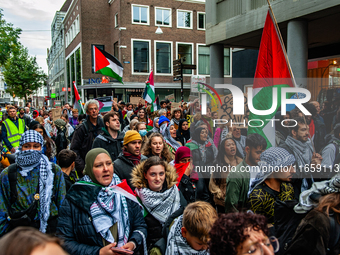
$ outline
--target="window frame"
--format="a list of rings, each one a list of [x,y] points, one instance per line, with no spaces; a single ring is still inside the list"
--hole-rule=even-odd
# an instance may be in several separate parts
[[[198,47],[201,46],[210,47],[205,44],[199,43],[197,43],[196,46],[196,55],[197,63],[196,74],[198,75],[202,75],[208,77],[210,77],[210,73],[209,75],[198,74],[199,66],[199,60],[198,62],[199,58]],[[224,75],[225,78],[230,77],[232,77],[232,50],[233,49],[229,48],[230,50],[230,57],[229,55],[230,61],[230,74],[228,75]],[[228,47],[224,47],[227,48],[228,48]]]
[[[172,27],[172,10],[171,8],[161,7],[154,7],[155,13],[154,12],[155,18],[155,26],[158,27],[158,26],[163,27]],[[157,14],[157,9],[164,10],[168,10],[170,11],[169,20],[169,25],[161,25],[157,24],[157,18],[156,20]]]
[[[154,40],[154,70],[155,70],[154,74],[160,76],[173,76],[173,43],[172,41]],[[170,68],[171,72],[169,73],[157,73],[157,51],[156,53],[157,48],[157,46],[156,48],[157,43],[169,43],[171,48],[170,56]]]
[[[150,25],[150,7],[148,5],[132,4],[131,5],[131,20],[132,24],[141,25]],[[147,9],[147,23],[134,22],[133,13],[133,8],[136,7],[146,7]]]
[[[118,12],[117,12],[114,17],[114,20],[115,24],[114,25],[116,29],[119,25],[118,16]]]
[[[192,58],[192,65],[194,65],[194,53],[195,55],[194,50],[195,50],[194,47],[194,43],[186,42],[176,42],[176,60],[178,56],[178,45],[181,44],[191,45],[192,47],[192,54],[191,52]],[[183,76],[188,76],[195,75],[193,71],[193,69],[191,69],[191,74],[183,74]]]
[[[206,13],[204,12],[197,12],[197,30],[205,31],[206,29]],[[204,28],[202,29],[203,28],[199,28],[199,16],[200,14],[204,14]]]
[[[205,74],[199,74],[199,46],[210,47],[205,45],[207,44],[197,43],[196,46],[196,55],[197,63],[196,68],[197,66],[196,71],[196,75],[200,75],[208,77],[210,77],[210,73],[209,75]],[[210,59],[210,51],[209,53],[209,61]]]
[[[180,9],[177,9],[176,12],[176,16],[177,28],[184,29],[193,29],[193,11]],[[178,24],[178,12],[186,12],[190,13],[191,20],[190,21],[190,27],[180,27]]]
[[[151,40],[143,39],[141,39],[131,38],[131,74],[134,75],[149,75],[151,71],[151,59],[152,61],[151,54],[152,49],[151,46]],[[134,72],[134,54],[133,42],[136,41],[148,42],[149,46],[149,71],[144,73],[145,72]]]

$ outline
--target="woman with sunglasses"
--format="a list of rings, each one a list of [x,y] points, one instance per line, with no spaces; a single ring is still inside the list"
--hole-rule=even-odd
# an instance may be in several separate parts
[[[250,213],[230,213],[228,214],[220,214],[210,232],[210,240],[209,247],[210,255],[218,255],[222,254],[235,255],[245,255],[249,254],[256,255],[275,255],[273,254],[279,250],[279,244],[277,238],[273,236],[268,238],[268,231],[266,219],[264,216]]]

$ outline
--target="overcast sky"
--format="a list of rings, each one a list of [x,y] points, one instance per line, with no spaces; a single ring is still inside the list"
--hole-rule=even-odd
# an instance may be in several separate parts
[[[51,45],[51,23],[54,17],[56,11],[58,11],[62,6],[65,0],[0,0],[0,6],[3,10],[4,17],[6,21],[12,23],[16,27],[21,28],[23,31],[20,37],[20,40],[23,45],[29,49],[29,53],[33,56],[36,56],[38,65],[44,70],[47,75],[48,69],[46,61],[47,54],[47,50]]]

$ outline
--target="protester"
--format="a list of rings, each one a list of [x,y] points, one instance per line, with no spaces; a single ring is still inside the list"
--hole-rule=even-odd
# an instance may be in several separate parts
[[[36,131],[43,136],[44,141],[42,149],[42,153],[47,156],[47,157],[52,163],[56,163],[56,159],[57,151],[56,145],[52,139],[48,136],[46,131],[42,125],[40,124],[36,124],[30,129]]]
[[[122,149],[122,143],[124,136],[124,134],[120,133],[120,129],[119,114],[116,112],[107,112],[109,113],[105,114],[103,120],[105,127],[102,128],[102,133],[95,138],[93,142],[92,148],[102,148],[109,152],[111,158],[113,161],[117,159]]]
[[[233,138],[236,142],[237,147],[239,152],[241,153],[243,159],[245,156],[246,138],[246,136],[241,135],[241,129],[236,127],[233,127],[232,130],[232,136]]]
[[[183,117],[181,108],[175,108],[172,113],[171,117],[171,121],[170,124],[174,124],[175,129],[178,130],[179,126],[179,123],[180,121]]]
[[[268,237],[268,231],[265,216],[248,213],[230,213],[228,214],[220,214],[218,218],[215,222],[209,234],[211,239],[210,238],[209,249],[210,255],[219,255],[223,254],[234,255],[252,254],[273,255],[278,249],[278,240],[274,237]]]
[[[99,111],[99,104],[97,100],[90,100],[86,102],[84,109],[88,115],[81,125],[75,130],[72,138],[70,149],[74,151],[77,155],[76,164],[76,169],[81,177],[82,176],[81,172],[82,172],[85,166],[85,157],[88,151],[92,148],[93,140],[101,133],[104,126],[102,119],[98,117]]]
[[[82,123],[86,118],[86,114],[80,114],[78,117],[78,123],[79,121],[78,127],[81,123],[82,125]]]
[[[66,254],[61,247],[62,241],[56,237],[52,237],[48,235],[44,234],[33,228],[29,227],[18,227],[0,239],[0,246],[1,254],[12,255],[43,255],[47,254],[60,255],[66,255]]]
[[[193,168],[193,164],[190,164],[191,160],[191,152],[188,147],[182,146],[176,152],[174,163],[175,168],[178,175],[179,176],[178,181],[179,181],[178,186],[179,189],[182,193],[188,204],[197,201],[203,201],[210,202],[210,193],[201,174],[196,172]]]
[[[147,133],[149,134],[150,132],[150,134],[154,132],[158,132],[158,133],[160,132],[159,127],[159,122],[158,124],[159,118],[160,117],[155,117],[153,121],[153,129]]]
[[[165,118],[167,113],[166,109],[162,109],[158,111],[158,115],[159,117],[164,116]]]
[[[20,143],[19,150],[16,155],[16,164],[12,164],[1,172],[0,177],[0,236],[1,236],[19,226],[30,226],[40,230],[42,233],[55,233],[57,217],[66,193],[64,180],[62,172],[59,166],[51,163],[47,157],[42,154],[43,138],[37,131],[29,130],[24,133],[20,139]]]
[[[138,120],[139,122],[143,122],[147,125],[146,126],[147,131],[150,131],[153,127],[153,122],[150,118],[149,119],[147,114],[145,108],[140,108],[137,115],[138,116]]]
[[[176,130],[174,124],[170,123],[164,130],[164,132],[160,131],[163,136],[167,146],[170,152],[172,160],[173,159],[175,158],[175,154],[177,150],[182,144],[179,143],[181,142],[176,141]]]
[[[66,122],[65,121],[61,119],[57,119],[54,123],[56,127],[57,131],[56,138],[55,136],[55,141],[57,148],[57,154],[59,154],[61,150],[65,149],[67,148],[69,144],[68,133],[66,126]]]
[[[226,184],[226,180],[230,171],[242,162],[242,158],[241,155],[237,149],[236,143],[234,139],[227,136],[221,143],[218,149],[218,153],[217,157],[212,165],[217,169],[211,175],[209,186],[209,191],[213,194],[214,198],[214,202],[218,213],[225,213],[225,204]],[[219,171],[218,172],[218,167],[223,170]]]
[[[276,147],[280,146],[281,144],[285,142],[286,139],[289,134],[289,128],[284,126],[289,126],[289,121],[284,121],[284,120],[292,118],[290,116],[290,112],[286,112],[288,113],[285,115],[281,115],[281,111],[277,111],[277,112],[275,115],[275,119],[277,119],[280,121],[275,122],[275,143]],[[283,121],[285,122],[282,122]]]
[[[131,175],[132,169],[142,161],[148,158],[141,154],[141,143],[142,139],[139,133],[133,130],[126,131],[123,141],[123,149],[116,160],[114,161],[115,173],[121,180],[125,179],[130,187],[134,189],[131,183]]]
[[[78,119],[79,113],[78,109],[73,109],[72,112],[72,116],[69,120],[69,124],[74,128],[72,129],[76,129],[76,127],[79,123]]]
[[[170,120],[166,117],[162,115],[159,118],[158,123],[160,132],[164,137],[165,130],[170,122]]]
[[[298,214],[309,212],[300,223],[290,244],[286,249],[285,254],[290,255],[310,254],[314,255],[329,254],[339,254],[340,252],[339,238],[340,222],[339,220],[340,216],[340,184],[339,176],[336,176],[330,180],[313,184],[312,189],[303,192],[300,197],[300,204],[294,208]],[[311,199],[311,197],[315,197],[316,195],[321,196],[318,203],[311,203],[316,199]]]
[[[66,192],[67,192],[74,183],[79,179],[78,176],[74,170],[75,167],[76,153],[70,150],[64,149],[63,148],[58,155],[58,164],[61,168],[65,180]]]
[[[132,251],[137,252],[141,248],[147,234],[145,222],[141,213],[139,205],[121,194],[113,191],[109,188],[122,182],[114,172],[112,161],[107,151],[100,148],[96,148],[89,151],[86,155],[83,182],[77,182],[71,188],[60,210],[57,231],[57,236],[64,240],[64,249],[71,254],[115,254],[110,249],[115,246]]]
[[[141,135],[142,139],[142,148],[144,144],[147,140],[147,135],[146,137],[147,131],[147,127],[145,123],[146,122],[137,122],[135,125],[134,131],[135,130]]]
[[[221,124],[215,129],[214,136],[214,143],[217,148],[218,148],[221,142],[226,138],[229,133],[229,128],[228,124]]]
[[[153,133],[148,139],[148,141],[143,145],[141,154],[149,158],[153,156],[157,156],[166,161],[169,163],[172,160],[171,155],[162,135],[159,133]]]
[[[331,132],[331,125],[333,120],[333,116],[336,114],[337,108],[336,110],[332,110],[331,107],[331,103],[328,101],[324,101],[323,104],[322,111],[320,111],[320,116],[323,118],[326,129],[327,134]]]
[[[16,150],[19,146],[19,142],[22,135],[26,130],[25,121],[22,119],[17,117],[16,111],[15,107],[11,106],[8,109],[8,113],[9,117],[3,121],[1,129],[3,146],[9,151],[14,154]]]
[[[176,140],[182,144],[184,146],[190,139],[190,129],[188,123],[189,122],[185,119],[181,119],[179,122],[178,128],[176,132]]]
[[[246,139],[245,157],[241,163],[237,165],[236,169],[228,174],[226,182],[225,209],[225,213],[242,211],[246,209],[248,197],[249,186],[251,174],[256,172],[258,163],[260,161],[260,157],[262,153],[267,147],[267,142],[261,135],[257,134],[249,134]]]
[[[25,122],[25,126],[28,127],[31,121],[31,120],[30,116],[25,114],[25,112],[24,108],[20,107],[22,108],[19,108],[19,114],[18,116],[19,118],[24,120]]]
[[[176,185],[177,179],[176,169],[170,165],[165,161],[156,156],[154,156],[144,161],[132,170],[132,177],[131,184],[135,187],[135,191],[147,213],[144,218],[148,228],[147,245],[148,251],[150,251],[155,243],[162,238],[162,228],[166,221],[172,214],[181,215],[186,205],[186,201]]]
[[[262,153],[259,164],[259,172],[257,173],[255,178],[250,181],[248,196],[249,197],[248,204],[248,208],[254,213],[263,215],[266,217],[269,224],[274,224],[274,203],[277,201],[285,201],[294,199],[294,189],[290,182],[295,172],[293,165],[295,161],[295,157],[284,149],[277,147],[271,147]]]
[[[68,135],[68,137],[72,137],[74,130],[74,128],[70,125],[69,120],[68,114],[62,114],[61,117],[61,119],[65,121]]]

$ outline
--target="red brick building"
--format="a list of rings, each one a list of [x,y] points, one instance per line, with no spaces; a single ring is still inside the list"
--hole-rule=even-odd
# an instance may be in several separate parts
[[[68,9],[63,21],[65,34],[65,50],[66,68],[65,83],[66,87],[72,87],[72,81],[76,81],[78,88],[82,95],[83,100],[110,95],[128,101],[130,96],[141,96],[151,68],[154,72],[154,76],[156,92],[162,100],[166,95],[175,94],[176,101],[180,99],[180,82],[173,82],[173,60],[183,58],[185,64],[192,64],[197,65],[197,70],[186,70],[184,77],[184,100],[188,98],[190,87],[190,79],[192,74],[197,74],[209,76],[210,70],[210,58],[209,47],[204,47],[205,41],[205,0],[189,1],[171,0],[167,1],[155,0],[73,0]],[[94,45],[117,57],[124,67],[123,79],[124,85],[112,79],[107,83],[101,83],[102,75],[93,73],[93,49]],[[230,76],[231,58],[229,48],[225,48],[225,75]],[[162,30],[162,34],[155,34],[158,27]]]

